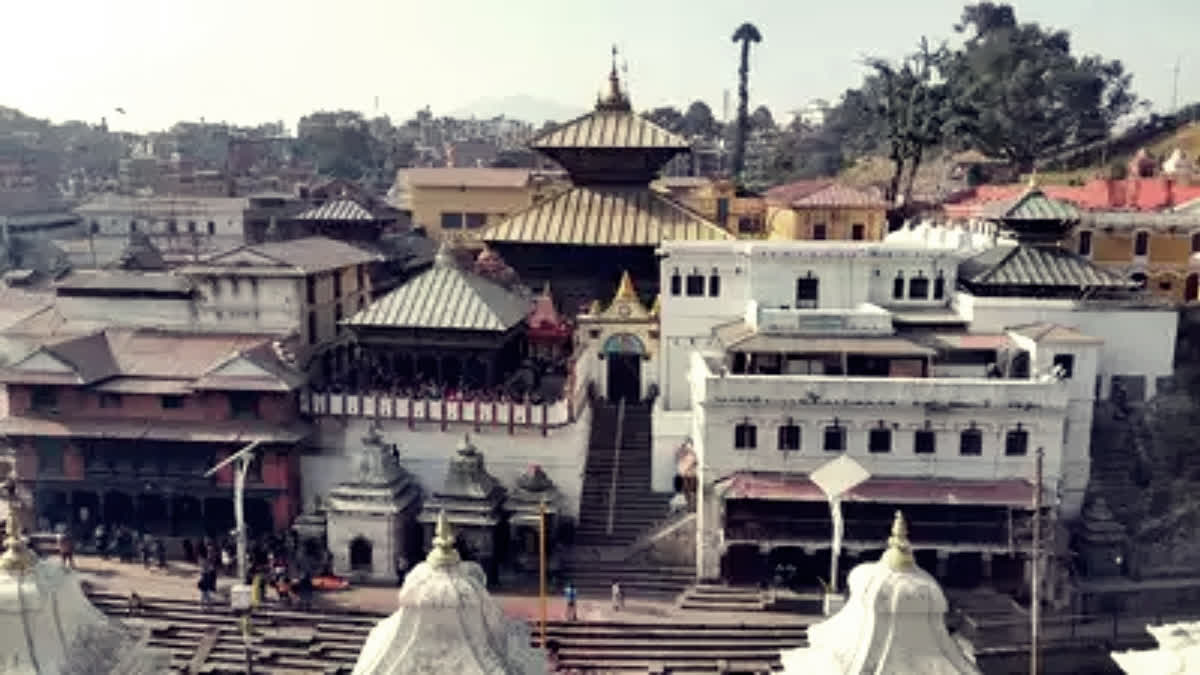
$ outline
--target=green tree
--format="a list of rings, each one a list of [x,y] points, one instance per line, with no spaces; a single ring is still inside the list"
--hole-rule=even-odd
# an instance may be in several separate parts
[[[685,119],[683,114],[676,108],[672,106],[662,106],[643,113],[643,117],[668,131],[675,133],[683,133],[685,126]]]
[[[333,112],[316,112],[302,118],[298,126],[298,144],[300,154],[316,163],[318,172],[335,177],[356,180],[378,169],[375,161],[384,155],[378,149],[378,143],[371,135],[368,123],[360,113],[348,111]]]
[[[978,111],[977,123],[965,138],[985,153],[1006,157],[1025,170],[1032,168],[1035,160],[1067,146],[1094,141],[1108,136],[1116,122],[1140,105],[1130,88],[1131,78],[1119,60],[1106,60],[1098,56],[1077,57],[1071,53],[1069,32],[1040,27],[1037,23],[1019,23],[1011,5],[983,2],[965,7],[956,31],[967,36],[962,49],[954,53],[946,73],[956,99]]]
[[[720,134],[721,125],[716,119],[710,107],[704,101],[696,100],[689,105],[684,115],[684,132],[690,136],[699,136],[710,137]]]
[[[750,125],[752,129],[759,130],[771,130],[776,129],[776,124],[772,114],[767,106],[763,105],[759,105],[754,111],[751,116]]]
[[[752,24],[747,22],[740,25],[732,36],[732,42],[741,43],[739,70],[739,87],[738,91],[739,99],[736,134],[731,164],[732,171],[735,181],[739,181],[744,167],[744,158],[746,141],[749,128],[748,91],[749,61],[750,47],[752,43],[758,43],[762,41],[762,36],[756,27]]]

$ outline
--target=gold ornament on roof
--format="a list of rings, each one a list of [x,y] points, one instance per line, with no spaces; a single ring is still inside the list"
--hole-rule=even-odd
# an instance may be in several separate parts
[[[433,546],[427,557],[427,562],[434,567],[449,567],[458,564],[461,559],[455,547],[455,536],[444,509],[439,512],[436,523],[434,536],[432,542]]]
[[[888,547],[880,560],[893,570],[898,571],[911,570],[915,565],[910,541],[909,543],[907,524],[900,510],[896,510],[890,538],[888,540]]]
[[[661,292],[655,296],[653,304],[650,310],[650,314],[655,317],[659,316],[661,309]]]
[[[36,563],[34,556],[26,546],[21,534],[24,528],[20,501],[18,497],[17,484],[11,474],[12,468],[8,465],[4,465],[3,470],[5,477],[3,483],[4,496],[9,511],[5,543],[6,551],[0,557],[0,570],[15,574],[21,574],[32,569]]]

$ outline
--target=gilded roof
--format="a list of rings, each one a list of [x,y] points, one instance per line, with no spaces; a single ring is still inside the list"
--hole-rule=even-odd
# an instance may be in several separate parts
[[[650,148],[689,149],[690,145],[685,139],[630,111],[601,109],[591,112],[556,127],[532,139],[529,145],[536,150],[563,148],[613,149],[620,148]]]
[[[1093,265],[1090,261],[1056,246],[998,245],[962,262],[959,267],[959,277],[969,285],[1000,286],[1021,286],[1087,288],[1132,289],[1137,287],[1136,283],[1117,274]]]
[[[987,213],[990,218],[1010,221],[1017,220],[1058,221],[1077,220],[1080,216],[1079,210],[1069,203],[1050,198],[1037,187],[1031,187],[1014,199],[1000,202],[987,209]]]
[[[666,240],[725,240],[735,238],[725,230],[675,202],[644,187],[612,186],[578,186],[537,204],[484,231],[480,239],[489,242],[518,242],[594,246],[656,246]]]
[[[433,267],[343,321],[345,325],[356,326],[489,331],[504,332],[524,320],[531,308],[528,301],[491,281],[460,268],[453,261],[450,253],[443,248],[439,253]]]
[[[370,221],[375,220],[375,216],[368,210],[353,200],[344,199],[330,201],[296,215],[295,220],[314,221]]]

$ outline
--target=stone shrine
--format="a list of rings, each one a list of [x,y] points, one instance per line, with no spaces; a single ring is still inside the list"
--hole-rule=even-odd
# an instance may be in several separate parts
[[[451,461],[441,490],[435,490],[427,500],[419,518],[424,530],[427,547],[433,545],[435,524],[442,512],[459,533],[457,542],[459,553],[468,560],[479,562],[486,571],[490,582],[497,581],[500,558],[504,554],[506,541],[502,506],[506,493],[499,481],[486,470],[484,459],[467,434],[460,443]]]
[[[362,447],[354,457],[354,479],[340,484],[330,491],[326,506],[328,546],[333,555],[334,574],[372,581],[395,583],[407,569],[410,556],[418,553],[419,533],[412,522],[420,503],[421,491],[416,482],[400,465],[397,447],[384,443],[377,426],[373,426],[362,440]]]
[[[555,545],[561,523],[561,494],[539,465],[531,465],[517,480],[515,489],[510,492],[504,504],[504,510],[508,515],[510,538],[515,563],[521,570],[538,571],[540,563],[539,531],[542,505],[545,504],[547,569],[552,571],[558,568],[558,559]]]
[[[809,646],[783,652],[782,661],[786,675],[857,675],[871,673],[887,673],[891,675],[968,675],[981,673],[962,646],[950,636],[945,623],[947,601],[936,580],[915,564],[904,517],[897,511],[887,549],[879,561],[859,564],[850,572],[848,583],[850,594],[846,605],[832,617],[808,628]]]
[[[429,556],[409,573],[399,593],[399,609],[372,628],[353,670],[354,675],[540,675],[549,669],[543,650],[531,647],[531,632],[525,622],[507,618],[499,604],[487,593],[485,574],[478,564],[461,561],[447,514],[443,510],[435,518],[435,531]]]

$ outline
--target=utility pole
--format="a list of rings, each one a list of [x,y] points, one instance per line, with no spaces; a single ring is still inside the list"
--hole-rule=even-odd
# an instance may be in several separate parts
[[[246,531],[244,515],[244,491],[246,474],[250,465],[254,459],[254,453],[260,441],[253,441],[209,469],[204,475],[209,478],[227,465],[234,464],[234,504],[237,538],[236,542],[237,548],[238,583],[244,583],[247,571],[247,548]]]
[[[546,521],[547,515],[546,502],[544,498],[539,505],[539,568],[540,572],[539,595],[541,648],[548,651],[547,636],[547,540],[546,534],[547,525]]]
[[[1036,450],[1035,463],[1034,508],[1032,528],[1031,571],[1031,614],[1030,675],[1039,675],[1040,658],[1040,593],[1041,531],[1042,490],[1044,449],[1040,447]]]
[[[1171,113],[1174,114],[1178,112],[1178,84],[1181,67],[1181,57],[1177,57],[1173,69],[1172,93],[1171,106]]]

